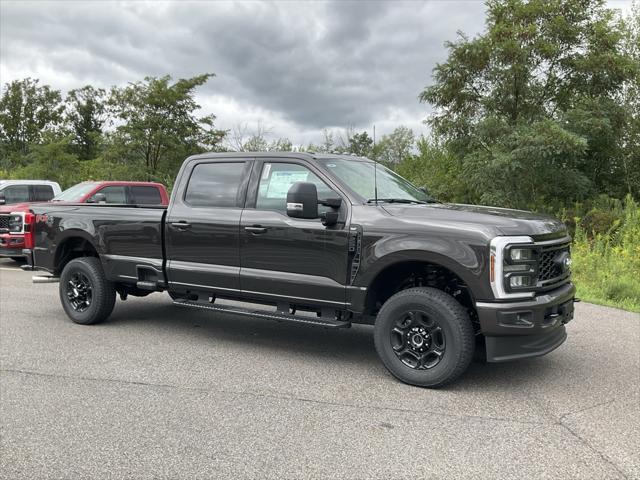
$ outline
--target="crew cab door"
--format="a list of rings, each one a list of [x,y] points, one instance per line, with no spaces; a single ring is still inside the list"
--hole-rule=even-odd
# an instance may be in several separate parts
[[[250,160],[233,158],[195,161],[187,165],[179,178],[166,219],[166,251],[168,280],[170,288],[177,290],[205,290],[233,292],[239,291],[239,225],[251,164]]]
[[[301,159],[275,159],[256,160],[249,188],[246,207],[242,215],[240,234],[241,275],[240,284],[244,295],[272,301],[282,300],[294,303],[345,307],[348,256],[347,219],[349,211],[348,201],[343,198],[338,226],[325,227],[319,219],[299,219],[286,216],[286,195],[291,184],[300,180],[316,183],[319,198],[341,196],[318,169]]]

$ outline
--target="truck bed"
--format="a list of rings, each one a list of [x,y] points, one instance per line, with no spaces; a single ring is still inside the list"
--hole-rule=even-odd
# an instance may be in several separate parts
[[[59,264],[61,255],[72,255],[79,237],[95,246],[109,280],[133,283],[139,278],[139,268],[157,270],[159,276],[163,276],[163,249],[164,221],[167,206],[152,206],[100,204],[71,204],[57,205],[49,203],[33,206],[32,210],[36,217],[34,233],[34,260],[38,266],[56,275],[60,273],[56,270]],[[65,248],[57,249],[66,243]]]

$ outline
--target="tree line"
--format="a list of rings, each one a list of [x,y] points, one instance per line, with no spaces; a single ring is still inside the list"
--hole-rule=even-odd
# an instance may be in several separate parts
[[[63,94],[31,77],[4,84],[0,101],[0,177],[58,179],[64,187],[85,179],[158,180],[170,186],[183,159],[206,150],[345,152],[372,158],[389,165],[442,200],[551,211],[629,195],[640,199],[640,9],[636,3],[625,18],[606,6],[604,0],[488,0],[485,32],[472,39],[460,32],[457,39],[447,43],[448,59],[435,67],[431,80],[417,98],[432,109],[426,121],[430,134],[418,136],[404,125],[374,141],[370,132],[347,128],[341,132],[325,130],[319,144],[295,145],[288,137],[269,141],[269,129],[259,125],[253,130],[242,124],[227,131],[217,129],[215,115],[200,116],[194,93],[215,75],[209,73],[175,81],[169,76],[150,78],[106,90],[89,85]]]

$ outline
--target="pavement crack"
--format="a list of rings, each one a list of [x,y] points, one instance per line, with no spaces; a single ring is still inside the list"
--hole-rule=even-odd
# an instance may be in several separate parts
[[[545,416],[552,420],[554,424],[562,428],[571,434],[579,442],[596,455],[606,464],[612,468],[625,479],[630,478],[616,463],[590,443],[584,438],[564,422],[564,421],[568,416],[573,415],[596,408],[600,406],[607,405],[613,403],[617,397],[570,412],[565,413],[558,417],[548,410],[540,400],[533,398]]]
[[[613,397],[615,398],[605,401],[592,405],[573,411],[570,411],[563,414],[559,417],[559,421],[562,422],[566,417],[587,411],[595,408],[613,403],[617,398],[618,397]]]
[[[365,404],[360,404],[323,400],[287,395],[246,391],[238,391],[197,387],[182,385],[147,382],[121,379],[66,375],[33,371],[20,369],[0,368],[0,372],[12,373],[61,379],[115,383],[130,385],[183,390],[194,391],[206,393],[217,393],[225,395],[248,396],[256,398],[266,398],[278,400],[285,400],[354,409],[367,409],[401,413],[438,415],[459,420],[473,420],[510,423],[526,425],[541,425],[546,422],[541,421],[513,419],[483,415],[454,414],[437,410],[417,409]]]
[[[606,455],[597,449],[593,446],[577,432],[567,425],[560,420],[557,424],[562,427],[587,448],[593,452],[600,457],[602,461],[614,469],[622,478],[626,479],[630,478],[617,464]]]

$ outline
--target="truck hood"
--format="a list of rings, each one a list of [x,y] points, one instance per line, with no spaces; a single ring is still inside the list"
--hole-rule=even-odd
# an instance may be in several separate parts
[[[459,225],[459,228],[472,227],[490,232],[492,231],[497,235],[517,235],[559,237],[567,234],[567,229],[563,222],[550,216],[532,213],[527,211],[493,207],[445,203],[423,204],[394,204],[386,203],[382,206],[389,214],[416,222],[423,220],[426,226],[438,223],[453,225]]]
[[[31,204],[29,203],[18,203],[14,204],[4,205],[0,206],[0,213],[23,212],[28,211]]]
[[[34,205],[45,204],[51,202],[32,202],[28,203],[24,202],[23,203],[19,203],[0,206],[0,213],[22,212],[26,212]]]

